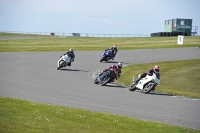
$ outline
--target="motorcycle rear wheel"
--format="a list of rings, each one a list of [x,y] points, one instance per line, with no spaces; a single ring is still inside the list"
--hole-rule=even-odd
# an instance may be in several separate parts
[[[141,91],[146,94],[148,94],[152,89],[153,91],[154,85],[153,83],[149,83],[145,85],[143,90]]]
[[[58,65],[57,70],[59,70],[63,65],[64,61],[60,61],[59,63],[59,67]],[[60,62],[61,62],[61,63],[60,64]]]

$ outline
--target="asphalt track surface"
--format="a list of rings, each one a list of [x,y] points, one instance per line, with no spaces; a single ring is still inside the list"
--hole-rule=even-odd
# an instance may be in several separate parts
[[[75,51],[76,57],[71,67],[67,67],[57,71],[57,62],[62,52],[0,52],[0,96],[4,96],[8,97],[17,98],[50,104],[55,104],[70,107],[100,112],[105,112],[144,120],[164,123],[189,128],[200,130],[200,99],[189,99],[181,97],[177,97],[161,94],[143,94],[139,92],[131,92],[125,87],[115,84],[110,84],[106,86],[102,86],[94,84],[91,74],[96,71],[102,69],[119,61],[126,65],[131,64],[176,60],[195,59],[200,59],[200,49],[196,47],[194,48],[159,49],[137,50],[119,50],[115,60],[107,63],[99,63],[103,51]],[[161,76],[161,85],[162,83],[162,74]],[[123,75],[123,69],[122,71],[122,77]]]

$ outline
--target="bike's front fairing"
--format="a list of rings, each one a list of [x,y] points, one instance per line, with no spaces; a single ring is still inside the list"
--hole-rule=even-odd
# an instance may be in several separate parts
[[[69,63],[71,59],[71,57],[66,54],[66,55],[63,56],[64,61],[67,63]]]
[[[111,50],[105,50],[103,54],[103,56],[107,57],[111,57]]]
[[[103,53],[107,56],[110,57],[111,55],[111,50],[107,50]]]
[[[136,87],[141,90],[143,90],[144,86],[145,85],[151,82],[152,83],[154,83],[156,85],[160,84],[160,78],[159,80],[155,74],[154,74],[151,76],[147,75],[147,76],[143,78],[137,83]]]
[[[71,57],[66,54],[67,55],[62,55],[60,59],[58,61],[58,68],[62,63],[63,65],[61,66],[64,67],[70,62],[71,62]],[[63,63],[63,62],[64,62],[65,63]]]
[[[109,75],[110,79],[111,78],[109,82],[108,83],[112,81],[114,81],[114,80],[118,75],[115,69],[110,69],[106,71],[101,74],[98,78],[98,82],[101,83],[103,78],[104,78],[104,77]]]
[[[110,50],[105,50],[102,55],[102,57],[100,61],[100,62],[105,61],[107,61],[111,59],[111,55],[112,51]]]
[[[103,72],[98,78],[98,81],[101,82],[102,82],[103,77],[108,76],[106,75],[110,75],[110,71],[105,71],[107,72]]]

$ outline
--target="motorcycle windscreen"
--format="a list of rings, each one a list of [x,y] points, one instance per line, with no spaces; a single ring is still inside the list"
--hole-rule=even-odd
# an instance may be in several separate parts
[[[64,58],[65,62],[70,62],[70,57],[67,55],[65,55]]]
[[[111,56],[111,51],[109,50],[105,52],[106,57],[107,56]]]

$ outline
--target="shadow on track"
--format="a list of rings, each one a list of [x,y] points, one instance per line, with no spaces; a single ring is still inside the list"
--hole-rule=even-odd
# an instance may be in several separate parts
[[[105,61],[107,62],[102,61],[101,63],[119,63],[121,61]],[[129,64],[131,63],[121,62],[123,64]]]
[[[88,71],[81,70],[71,69],[62,68],[59,70],[64,71],[70,71],[81,72],[79,71],[84,72],[90,72]]]
[[[169,96],[175,96],[171,94],[161,93],[153,91],[152,92],[148,93],[152,95],[156,95]]]
[[[102,61],[102,63],[119,63],[116,61]]]
[[[154,91],[152,91],[147,94],[145,95],[154,95],[167,96],[175,96],[171,94],[162,93]],[[135,92],[139,92],[140,93],[142,92],[135,90],[137,91],[129,91],[133,93]],[[144,94],[145,94],[145,93],[144,92]]]
[[[107,84],[103,87],[114,87],[121,88],[125,88],[127,87],[114,83],[111,83]]]

